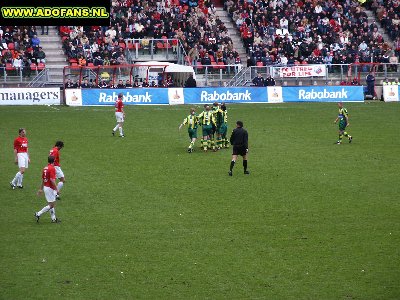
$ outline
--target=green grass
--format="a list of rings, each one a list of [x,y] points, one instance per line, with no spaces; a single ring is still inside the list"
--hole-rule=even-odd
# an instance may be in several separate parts
[[[249,132],[249,176],[243,175],[241,161],[236,164],[233,177],[227,177],[231,151],[185,153],[188,144],[186,130],[178,132],[177,127],[189,111],[189,106],[126,106],[125,139],[110,136],[115,123],[112,107],[0,107],[0,187],[1,209],[0,230],[1,238],[0,299],[323,299],[400,299],[400,293],[400,222],[399,182],[400,166],[400,105],[395,103],[350,103],[345,105],[351,115],[349,131],[354,137],[353,144],[333,145],[337,138],[337,125],[332,124],[338,111],[336,104],[292,104],[272,105],[229,105],[229,133],[236,119],[242,119]],[[61,161],[66,180],[61,200],[57,203],[57,216],[62,220],[62,224],[51,224],[49,214],[44,214],[37,225],[32,214],[45,206],[45,200],[34,195],[40,184],[41,169],[46,163],[48,152],[58,138],[66,142],[61,154]],[[19,127],[26,127],[30,145],[31,164],[25,175],[23,190],[12,191],[8,184],[18,170],[13,163],[12,142]]]

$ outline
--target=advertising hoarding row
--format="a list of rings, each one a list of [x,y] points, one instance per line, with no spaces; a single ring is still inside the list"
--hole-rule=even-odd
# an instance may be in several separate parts
[[[309,86],[287,87],[274,86],[272,87],[252,87],[212,88],[208,87],[200,88],[148,88],[126,89],[65,89],[65,104],[72,106],[102,106],[113,105],[119,93],[124,95],[123,100],[126,105],[167,105],[190,104],[201,104],[217,102],[236,103],[272,103],[295,102],[364,102],[363,86]],[[11,88],[9,89],[0,89],[0,105],[59,105],[62,101],[62,91],[58,88]],[[384,89],[385,101],[399,101],[399,96],[398,86],[386,86]]]
[[[65,92],[66,104],[73,106],[94,106],[113,105],[119,93],[124,95],[123,102],[128,105],[162,105],[193,104],[201,104],[217,102],[236,103],[272,103],[295,102],[360,102],[364,101],[363,86],[333,86],[285,87],[275,86],[273,87],[243,87],[221,88],[153,88],[127,89],[67,89]]]

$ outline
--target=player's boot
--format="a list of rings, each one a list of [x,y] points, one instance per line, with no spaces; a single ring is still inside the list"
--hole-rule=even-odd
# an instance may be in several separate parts
[[[57,193],[56,196],[56,200],[60,200],[61,199],[60,194]]]
[[[16,188],[16,186],[11,182],[10,181],[10,185],[13,190],[17,189]]]
[[[51,221],[53,223],[61,223],[61,220],[57,218]]]
[[[22,185],[18,185],[17,188],[22,189],[23,189],[23,186]]]
[[[341,141],[338,141],[334,143],[340,145],[341,143]]]
[[[115,136],[115,131],[113,129],[112,133],[112,136]]]
[[[229,176],[233,176],[233,175],[232,171],[229,171],[228,174]]]
[[[353,138],[351,137],[353,136],[349,136],[348,140],[349,138],[349,143],[351,143]]]
[[[37,224],[38,223],[40,218],[40,215],[39,217],[35,211],[34,215],[36,219]]]
[[[244,170],[244,174],[249,175],[250,173],[250,172],[246,170],[245,172]]]

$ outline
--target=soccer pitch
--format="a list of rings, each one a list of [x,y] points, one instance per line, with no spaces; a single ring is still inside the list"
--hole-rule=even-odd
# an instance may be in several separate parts
[[[185,153],[188,143],[186,127],[178,132],[178,126],[188,114],[190,106],[126,106],[125,138],[112,137],[111,131],[115,124],[114,107],[0,107],[0,189],[2,212],[0,220],[1,246],[0,299],[339,299],[400,299],[400,293],[400,200],[399,176],[400,172],[400,104],[375,102],[371,103],[344,103],[350,114],[349,132],[354,138],[352,144],[333,145],[337,138],[337,125],[333,124],[338,110],[336,103],[249,104],[227,105],[229,120],[229,136],[236,120],[242,120],[249,133],[249,175],[244,175],[241,160],[236,163],[233,177],[228,177],[231,149],[205,153],[200,150],[198,141],[194,154]],[[63,223],[51,224],[48,212],[36,223],[33,214],[45,205],[45,200],[35,194],[40,185],[41,170],[46,164],[49,151],[58,139],[64,140],[65,148],[61,150],[61,165],[66,178],[61,200],[57,202],[56,213]],[[27,129],[31,162],[24,178],[24,190],[10,190],[9,183],[17,171],[13,158],[12,142],[21,126]]]

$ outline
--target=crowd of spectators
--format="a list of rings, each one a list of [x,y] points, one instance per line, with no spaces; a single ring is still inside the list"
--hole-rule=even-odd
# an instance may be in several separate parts
[[[397,57],[400,57],[400,1],[396,0],[390,0],[386,1],[380,0],[374,0],[370,2],[367,2],[367,6],[374,12],[376,17],[381,25],[394,42],[393,47]]]
[[[46,61],[46,55],[42,48],[37,34],[37,30],[35,26],[0,26],[0,75],[4,74],[4,70],[21,72],[24,77],[30,76],[32,70],[39,68],[43,68]]]
[[[325,1],[299,0],[292,1],[286,0],[278,0],[268,1],[264,0],[245,2],[237,0],[226,0],[225,7],[243,36],[243,41],[248,53],[247,66],[311,64],[342,64],[378,62],[383,63],[397,63],[399,52],[395,53],[379,32],[376,22],[368,24],[368,18],[364,9],[358,1],[350,0],[329,0]],[[398,16],[393,13],[393,19],[397,23]],[[340,67],[332,67],[329,71],[335,71]],[[373,0],[378,3],[385,1],[379,0]],[[397,0],[390,0],[389,2],[400,2]],[[398,38],[398,34],[391,36]]]
[[[238,53],[234,48],[232,41],[224,24],[216,14],[216,9],[210,1],[181,1],[173,0],[169,1],[141,0],[113,0],[111,10],[111,22],[109,27],[60,26],[60,34],[63,40],[63,47],[72,65],[91,66],[123,64],[127,62],[124,52],[126,48],[131,46],[124,41],[128,39],[141,39],[140,47],[154,53],[163,48],[167,39],[173,40],[169,47],[174,53],[177,49],[178,41],[183,45],[189,62],[194,65],[198,63],[208,65],[221,63],[225,64],[240,63],[240,58]],[[155,39],[161,42],[149,43],[149,39]]]
[[[124,79],[113,80],[109,80],[109,78],[104,78],[100,77],[98,81],[92,79],[90,80],[86,77],[81,81],[78,79],[74,81],[68,77],[63,86],[66,88],[83,88],[81,89],[90,88],[114,88],[118,89],[123,88],[137,88],[142,87],[146,88],[151,87],[175,87],[175,83],[171,75],[168,74],[165,78],[160,76],[157,80],[152,80],[144,79],[142,80],[137,77],[132,80],[130,79],[122,80]]]

